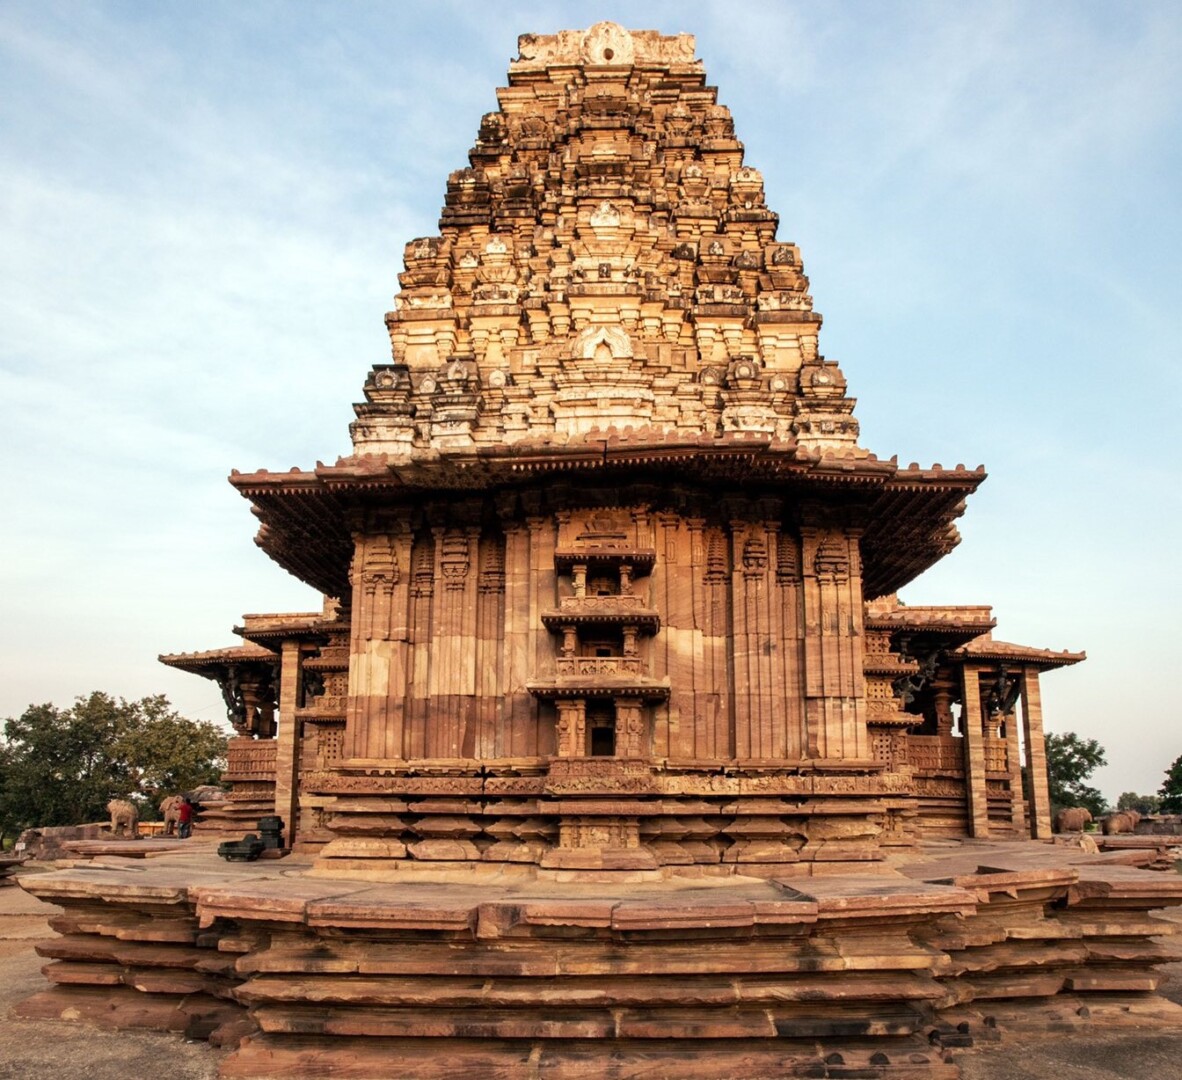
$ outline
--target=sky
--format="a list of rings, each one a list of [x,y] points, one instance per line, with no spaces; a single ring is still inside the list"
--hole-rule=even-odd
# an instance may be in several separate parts
[[[225,713],[215,684],[158,665],[156,654],[228,646],[242,612],[316,610],[319,598],[257,550],[250,507],[225,481],[230,469],[310,467],[349,452],[347,427],[369,366],[389,359],[385,325],[407,240],[436,233],[448,172],[464,166],[483,113],[493,110],[520,33],[584,28],[607,18],[635,28],[690,33],[780,218],[779,240],[799,243],[823,325],[822,352],[843,365],[868,449],[903,462],[985,465],[990,474],[961,521],[962,546],[901,594],[908,603],[992,603],[1001,640],[1088,652],[1086,663],[1043,676],[1046,728],[1100,740],[1110,763],[1093,778],[1106,794],[1155,791],[1182,747],[1176,628],[1182,601],[1177,415],[1182,399],[1182,7],[1175,3],[1003,2],[654,3],[230,2],[87,3],[6,0],[0,4],[0,550],[0,718],[100,689],[129,698],[164,692],[184,715],[219,721]]]

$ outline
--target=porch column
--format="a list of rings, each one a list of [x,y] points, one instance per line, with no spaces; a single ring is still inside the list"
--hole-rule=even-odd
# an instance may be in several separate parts
[[[301,660],[300,641],[287,639],[281,646],[279,701],[280,722],[276,743],[275,814],[282,818],[285,826],[286,845],[290,848],[294,846],[298,807],[298,777],[301,748],[301,721],[297,715]]]
[[[1022,787],[1020,741],[1018,731],[1018,720],[1015,710],[1002,717],[1005,727],[1005,733],[1011,804],[1011,819],[1014,830],[1020,835],[1025,835],[1024,818],[1024,803]]]
[[[962,668],[962,712],[961,723],[964,742],[966,791],[969,835],[976,838],[989,836],[988,806],[983,727],[978,668],[967,663]]]
[[[1040,694],[1038,668],[1028,666],[1023,669],[1021,698],[1030,792],[1030,811],[1032,836],[1039,839],[1052,837],[1051,811]]]

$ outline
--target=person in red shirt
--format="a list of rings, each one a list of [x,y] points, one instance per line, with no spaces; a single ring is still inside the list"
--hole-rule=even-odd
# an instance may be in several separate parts
[[[185,839],[190,837],[192,830],[192,826],[194,814],[194,808],[188,796],[182,796],[182,801],[178,810],[178,832],[179,838]]]

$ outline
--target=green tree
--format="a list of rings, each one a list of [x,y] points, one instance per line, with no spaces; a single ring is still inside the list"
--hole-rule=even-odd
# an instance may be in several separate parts
[[[25,827],[75,824],[105,819],[107,802],[113,797],[133,798],[146,813],[166,794],[217,781],[224,764],[226,737],[214,723],[187,720],[176,713],[162,695],[131,702],[96,691],[63,710],[48,704],[31,706],[19,717],[4,721],[4,741],[0,746],[0,834],[11,834]]]
[[[1119,796],[1116,806],[1117,811],[1134,810],[1143,815],[1155,814],[1159,812],[1161,800],[1158,795],[1143,795],[1132,792],[1125,792]]]
[[[5,742],[0,742],[0,851],[4,851],[10,840],[15,838],[6,830],[10,815],[6,808],[9,801],[11,768],[10,763],[12,756],[11,748]]]
[[[226,734],[214,724],[189,720],[177,714],[162,694],[123,704],[133,711],[132,722],[124,726],[117,749],[127,765],[134,797],[156,804],[165,796],[206,784],[216,784],[225,766]]]
[[[1079,806],[1088,808],[1094,816],[1100,816],[1107,811],[1106,800],[1100,791],[1086,782],[1097,768],[1106,764],[1105,751],[1095,739],[1082,739],[1073,732],[1061,734],[1046,733],[1045,740],[1050,798],[1054,809]]]
[[[1172,814],[1182,813],[1182,754],[1171,765],[1165,773],[1165,778],[1159,790],[1160,799],[1160,812]]]

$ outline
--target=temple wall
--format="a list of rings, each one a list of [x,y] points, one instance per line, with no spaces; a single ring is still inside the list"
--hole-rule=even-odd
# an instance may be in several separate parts
[[[301,843],[338,869],[369,869],[383,860],[522,862],[552,868],[646,870],[694,863],[704,872],[774,874],[795,863],[825,867],[880,860],[879,834],[900,837],[901,779],[871,757],[865,721],[864,642],[857,530],[841,524],[800,525],[803,512],[776,499],[721,499],[702,491],[632,502],[619,490],[502,493],[449,505],[426,501],[371,509],[356,524],[344,728],[334,727],[328,704],[303,709],[315,725],[300,777]]]
[[[779,522],[737,520],[707,527],[701,519],[684,519],[669,513],[657,515],[657,561],[650,579],[651,600],[661,613],[663,627],[652,643],[652,675],[670,679],[670,704],[656,710],[651,755],[676,761],[795,760],[804,756],[801,596],[796,539],[783,535]]]
[[[493,760],[549,753],[553,735],[540,729],[538,704],[524,688],[530,674],[553,654],[551,638],[536,616],[554,595],[553,524],[540,517],[507,529],[474,525],[424,527],[412,533],[414,510],[408,509],[396,532],[358,534],[353,589],[353,610],[346,757],[366,760],[407,761],[426,759]]]
[[[792,524],[731,506],[725,519],[712,521],[671,511],[641,512],[643,530],[656,551],[652,567],[632,583],[633,594],[659,614],[659,630],[641,635],[636,649],[644,672],[668,686],[667,700],[648,705],[643,756],[682,762],[838,760],[866,761],[871,757],[866,727],[861,590],[857,534],[836,528],[804,527],[799,539]],[[528,689],[529,680],[554,673],[561,641],[541,620],[571,589],[555,568],[559,522],[553,511],[494,521],[428,523],[420,507],[379,513],[356,535],[345,759],[380,761],[453,760],[489,761],[553,754],[555,709]]]
[[[301,850],[358,853],[359,837],[392,857],[543,863],[548,852],[618,843],[635,860],[779,874],[789,864],[882,859],[881,849],[923,836],[1028,836],[1036,816],[1022,795],[1020,719],[1014,704],[995,706],[1000,668],[984,666],[962,681],[960,666],[946,667],[907,711],[899,681],[919,668],[878,614],[865,621],[857,528],[779,499],[690,498],[684,490],[619,507],[628,491],[558,489],[558,497],[504,492],[448,510],[429,500],[371,509],[357,520],[351,598],[319,640],[283,646],[280,760],[265,770],[277,813],[295,824]],[[258,785],[247,759],[275,744],[243,738],[230,767],[238,800],[254,799]],[[605,714],[615,726],[615,744],[596,752],[590,731]],[[600,654],[614,623],[634,620],[630,640]],[[956,727],[950,706],[965,680],[976,692]],[[626,556],[586,538],[606,526]],[[610,578],[633,561],[613,597]],[[277,783],[299,762],[292,785]]]

